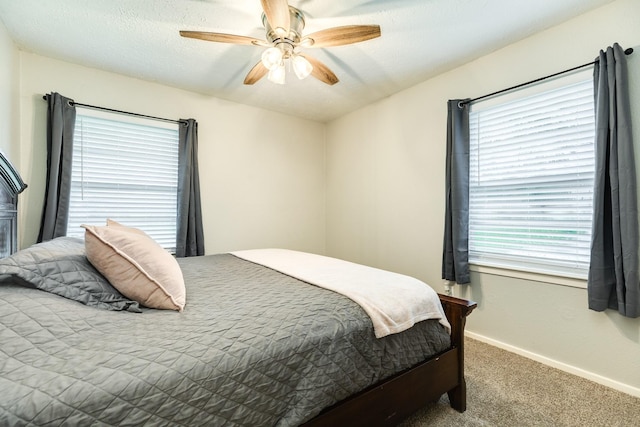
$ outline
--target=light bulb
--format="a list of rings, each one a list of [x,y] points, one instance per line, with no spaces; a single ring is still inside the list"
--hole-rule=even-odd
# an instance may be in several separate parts
[[[282,64],[283,54],[281,50],[275,47],[270,47],[264,51],[261,58],[263,64],[267,69],[272,70],[278,67]]]
[[[284,64],[282,63],[281,65],[269,71],[268,78],[271,81],[278,84],[285,84],[285,78],[286,72]]]
[[[310,75],[313,69],[312,64],[304,57],[300,55],[295,55],[292,59],[294,72],[299,79],[304,79]]]

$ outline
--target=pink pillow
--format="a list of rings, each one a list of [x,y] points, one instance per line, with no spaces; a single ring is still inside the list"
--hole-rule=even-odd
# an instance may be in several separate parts
[[[123,226],[114,221],[108,220],[108,226],[81,225],[85,230],[85,245],[87,257],[96,269],[102,273],[113,286],[125,296],[138,302],[146,307],[164,309],[183,310],[186,298],[186,291],[181,269],[173,256],[142,231],[137,229]]]
[[[125,226],[111,219],[107,219],[105,224],[109,227],[121,227],[122,231],[127,231],[138,234],[148,236],[145,232],[139,229]]]

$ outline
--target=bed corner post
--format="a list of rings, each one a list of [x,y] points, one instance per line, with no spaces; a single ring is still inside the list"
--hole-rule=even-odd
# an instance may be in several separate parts
[[[458,352],[458,377],[459,381],[457,386],[448,392],[450,403],[452,407],[460,412],[466,411],[466,383],[464,375],[464,331],[466,323],[466,317],[478,306],[475,302],[446,295],[439,294],[446,316],[451,325],[451,343],[453,348],[457,348]]]

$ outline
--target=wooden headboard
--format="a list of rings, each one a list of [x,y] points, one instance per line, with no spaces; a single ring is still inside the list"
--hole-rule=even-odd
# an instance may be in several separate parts
[[[22,192],[27,186],[22,180],[20,176],[4,154],[0,150],[0,258],[6,257],[17,250],[17,210],[18,194]]]

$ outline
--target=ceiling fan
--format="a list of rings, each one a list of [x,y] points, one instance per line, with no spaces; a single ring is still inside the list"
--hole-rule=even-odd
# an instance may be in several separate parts
[[[303,13],[295,7],[289,6],[287,0],[261,0],[263,10],[262,21],[266,31],[266,40],[257,39],[252,37],[213,32],[191,31],[180,31],[180,36],[216,42],[268,47],[263,53],[262,58],[249,72],[244,80],[244,84],[252,85],[266,75],[275,83],[284,84],[286,72],[285,64],[289,63],[298,78],[302,79],[310,75],[329,85],[333,85],[339,81],[336,75],[323,63],[311,56],[299,52],[304,48],[321,48],[351,44],[379,37],[381,34],[379,25],[353,25],[329,28],[305,36],[301,35],[305,25],[305,19]]]

